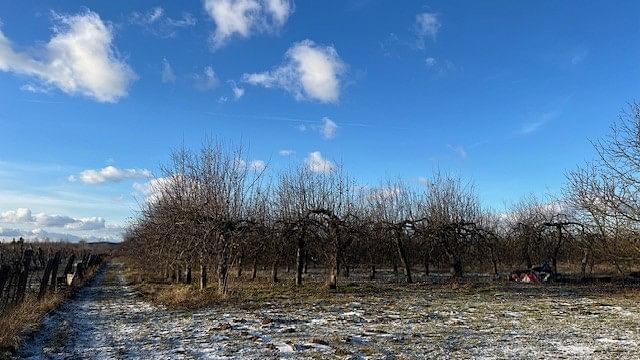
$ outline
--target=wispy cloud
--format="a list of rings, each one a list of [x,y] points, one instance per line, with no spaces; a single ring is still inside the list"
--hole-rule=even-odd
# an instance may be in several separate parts
[[[466,159],[468,155],[468,154],[464,147],[460,145],[447,145],[448,148],[453,152],[460,158],[462,159]]]
[[[206,66],[202,74],[193,74],[194,84],[195,88],[201,91],[207,91],[212,89],[218,86],[219,82],[217,75],[211,66]]]
[[[439,14],[430,12],[425,12],[416,15],[415,24],[415,29],[417,37],[416,46],[420,49],[424,48],[425,44],[425,40],[428,38],[435,40],[438,33],[442,25]]]
[[[183,12],[179,18],[172,18],[166,15],[165,10],[161,7],[155,7],[143,12],[133,12],[129,17],[130,22],[135,25],[141,26],[146,31],[160,37],[167,38],[171,38],[176,37],[178,30],[195,26],[197,23],[197,19],[191,14],[187,12]]]
[[[519,135],[527,135],[532,134],[536,132],[542,128],[548,123],[560,116],[560,112],[556,110],[548,112],[546,112],[540,115],[533,121],[523,123],[520,127],[516,132]]]
[[[338,125],[331,119],[327,117],[324,117],[322,121],[322,126],[320,130],[321,133],[323,138],[328,140],[334,138],[338,129]]]
[[[278,152],[280,156],[291,156],[295,154],[295,151],[293,150],[287,149],[283,149]]]
[[[176,76],[174,72],[172,67],[166,58],[164,58],[162,64],[161,79],[162,83],[175,83],[176,79]]]

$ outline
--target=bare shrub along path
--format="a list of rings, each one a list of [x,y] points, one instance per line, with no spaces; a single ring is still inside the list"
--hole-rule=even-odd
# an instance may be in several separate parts
[[[387,291],[362,297],[348,294],[328,295],[326,299],[297,301],[282,299],[242,307],[226,305],[197,310],[173,310],[146,302],[124,283],[121,264],[111,264],[88,287],[46,319],[42,330],[26,342],[18,356],[29,358],[215,358],[397,358],[454,357],[510,358],[578,357],[585,358],[637,357],[640,352],[640,303],[632,292],[592,293],[587,289],[515,285],[468,289],[454,289],[442,286],[415,286],[390,296]]]

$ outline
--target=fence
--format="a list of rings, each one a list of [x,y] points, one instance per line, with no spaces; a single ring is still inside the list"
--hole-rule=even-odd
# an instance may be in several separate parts
[[[8,244],[1,244],[0,249],[0,315],[14,306],[33,296],[40,300],[45,298],[48,294],[55,293],[69,287],[74,286],[83,280],[89,270],[98,266],[102,263],[102,255],[97,255],[75,244],[51,243],[26,243],[22,240]]]

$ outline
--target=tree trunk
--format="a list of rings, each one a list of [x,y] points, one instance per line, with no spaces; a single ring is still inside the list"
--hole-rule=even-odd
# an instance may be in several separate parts
[[[490,247],[490,251],[491,259],[494,271],[494,275],[497,276],[498,274],[497,260],[495,254],[494,248],[492,247]]]
[[[308,274],[308,264],[310,260],[309,257],[308,253],[305,249],[304,262],[304,274]]]
[[[218,262],[217,277],[218,275],[218,293],[223,296],[227,295],[228,286],[229,268],[229,258],[228,249],[225,243],[221,253],[221,257]]]
[[[376,268],[375,264],[372,264],[371,267],[371,272],[369,278],[371,280],[375,280],[376,278]]]
[[[297,244],[296,265],[296,285],[301,287],[302,283],[303,274],[305,266],[304,267],[305,249],[305,239],[301,236],[298,240]]]
[[[338,240],[334,245],[332,257],[332,265],[330,269],[330,276],[328,286],[329,289],[337,289],[337,285],[340,268],[340,257],[338,245]]]
[[[272,270],[271,274],[272,282],[275,283],[279,281],[278,278],[278,261],[276,260],[274,260],[272,264]]]
[[[192,267],[189,263],[186,268],[186,284],[188,284],[188,285],[192,284]]]
[[[205,265],[201,265],[200,268],[200,289],[202,290],[206,288],[207,286],[207,266]]]
[[[257,277],[257,270],[258,266],[257,265],[257,257],[256,257],[253,262],[252,276],[252,280],[255,280]]]
[[[347,278],[350,276],[350,266],[348,265],[346,265],[344,266],[343,275],[346,279]]]
[[[407,258],[403,243],[401,238],[401,235],[397,235],[396,242],[398,252],[402,263],[405,269],[405,272],[407,283],[412,283],[411,268],[408,258]]]
[[[462,260],[457,256],[452,256],[451,267],[451,274],[453,277],[457,279],[462,278],[463,274],[463,269]]]

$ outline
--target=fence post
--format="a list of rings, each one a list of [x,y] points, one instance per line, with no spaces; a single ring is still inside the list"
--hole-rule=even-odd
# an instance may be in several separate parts
[[[51,270],[53,266],[53,259],[51,258],[47,260],[47,261],[45,269],[43,276],[41,280],[38,296],[39,301],[41,299],[45,296],[51,271]]]
[[[26,287],[27,289],[30,267],[33,255],[33,250],[28,249],[23,251],[23,260],[22,269],[17,283],[17,287],[15,293],[14,303],[18,303],[23,301],[25,297]]]
[[[51,282],[50,289],[49,287],[50,292],[56,292],[57,290],[57,273],[59,265],[61,261],[61,253],[59,250],[55,255],[53,261],[53,265],[51,271]]]

